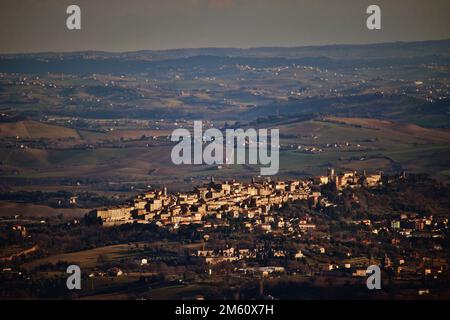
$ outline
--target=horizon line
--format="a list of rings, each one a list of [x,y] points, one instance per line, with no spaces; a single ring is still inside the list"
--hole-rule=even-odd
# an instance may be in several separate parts
[[[51,54],[59,54],[82,53],[92,52],[116,54],[121,54],[141,52],[156,52],[154,53],[163,52],[177,51],[190,50],[222,50],[226,49],[231,50],[240,50],[244,51],[262,49],[296,49],[319,48],[342,46],[345,47],[360,47],[378,45],[401,44],[407,44],[431,42],[441,42],[450,41],[450,38],[444,38],[442,39],[433,39],[409,41],[402,40],[381,42],[353,43],[333,43],[313,45],[301,45],[285,46],[281,45],[277,46],[272,46],[268,45],[266,46],[244,47],[222,46],[212,47],[178,47],[159,49],[142,49],[118,51],[113,50],[109,51],[107,50],[91,49],[75,50],[45,51],[13,52],[0,52],[0,56],[15,55],[28,55]]]

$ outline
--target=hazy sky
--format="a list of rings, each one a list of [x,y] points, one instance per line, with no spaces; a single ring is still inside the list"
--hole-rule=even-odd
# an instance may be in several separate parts
[[[85,50],[127,51],[145,49],[157,49],[201,47],[303,46],[308,45],[426,40],[450,38],[450,0],[326,0],[104,0],[0,0],[0,52],[74,51]],[[366,27],[366,7],[371,4],[378,4],[382,11],[382,31],[369,31]],[[82,30],[70,31],[66,28],[66,9],[71,3],[81,6]]]

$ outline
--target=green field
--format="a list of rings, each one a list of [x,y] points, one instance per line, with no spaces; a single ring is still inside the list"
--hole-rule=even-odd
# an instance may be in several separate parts
[[[74,263],[78,265],[82,268],[94,268],[98,263],[97,259],[100,255],[108,261],[117,261],[123,259],[129,259],[143,253],[144,249],[143,247],[145,243],[131,243],[129,244],[121,244],[102,247],[93,249],[70,253],[60,254],[37,260],[27,263],[22,266],[26,269],[32,269],[40,265],[47,264],[55,264],[59,262],[63,262]],[[139,248],[135,246],[139,244]]]

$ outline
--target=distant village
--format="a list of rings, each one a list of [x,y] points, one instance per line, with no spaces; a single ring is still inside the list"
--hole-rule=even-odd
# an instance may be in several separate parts
[[[354,171],[344,172],[336,176],[334,169],[329,168],[326,176],[317,176],[312,179],[281,181],[273,181],[269,178],[260,180],[252,179],[251,183],[247,184],[234,181],[215,182],[213,177],[209,184],[196,188],[189,193],[168,194],[165,186],[160,190],[153,190],[139,195],[128,203],[114,207],[94,210],[90,214],[96,218],[101,219],[103,226],[112,226],[127,223],[148,223],[154,221],[161,226],[187,224],[193,223],[202,224],[203,216],[214,216],[219,220],[223,217],[230,215],[235,218],[245,218],[252,219],[259,216],[254,225],[250,223],[245,225],[250,229],[257,227],[267,231],[271,230],[270,223],[274,221],[273,210],[279,208],[284,204],[298,200],[308,200],[314,208],[320,202],[325,206],[333,206],[331,202],[318,191],[313,191],[313,187],[333,183],[339,191],[347,186],[357,187],[363,184],[369,187],[374,187],[381,183],[381,173],[365,174],[360,174]],[[313,228],[314,226],[304,223],[299,228]],[[284,221],[279,221],[279,225],[284,225]],[[204,227],[212,227],[205,223]]]

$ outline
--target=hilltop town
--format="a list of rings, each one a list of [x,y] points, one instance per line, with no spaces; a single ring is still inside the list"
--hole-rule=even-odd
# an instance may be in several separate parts
[[[169,195],[165,187],[160,190],[153,190],[139,195],[134,199],[123,205],[114,207],[94,210],[91,214],[96,218],[101,219],[103,226],[119,225],[125,223],[148,223],[154,221],[161,226],[172,225],[177,227],[181,224],[204,223],[203,216],[213,216],[219,220],[226,217],[250,219],[258,217],[255,226],[270,232],[271,228],[269,223],[274,221],[273,215],[274,210],[278,209],[284,204],[298,200],[308,200],[312,207],[316,207],[319,202],[326,207],[334,205],[316,189],[323,185],[334,184],[339,191],[348,186],[353,187],[364,185],[370,187],[375,187],[381,183],[381,173],[373,174],[359,174],[353,171],[335,175],[334,169],[329,168],[326,175],[303,180],[273,181],[269,178],[258,181],[254,179],[248,184],[232,181],[216,183],[212,177],[210,183],[201,187],[196,187],[194,191],[188,193]],[[312,226],[302,224],[300,228],[307,228]],[[252,229],[254,226],[249,223],[245,226]]]

